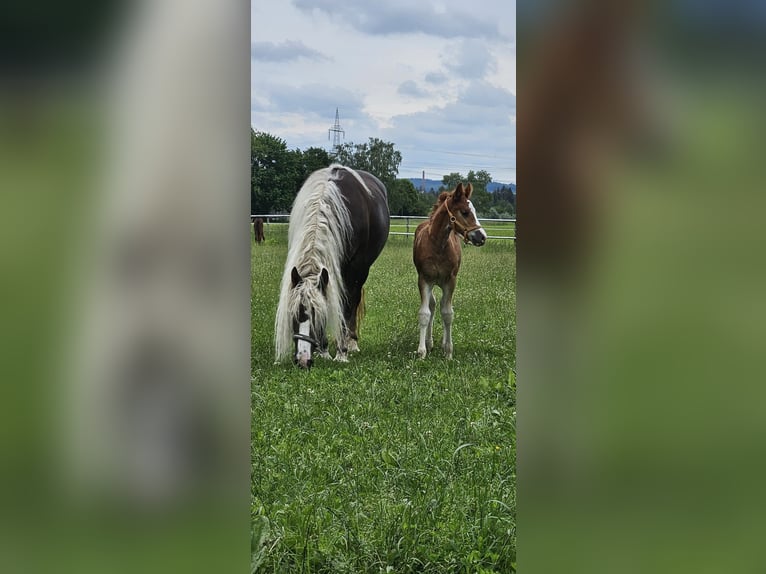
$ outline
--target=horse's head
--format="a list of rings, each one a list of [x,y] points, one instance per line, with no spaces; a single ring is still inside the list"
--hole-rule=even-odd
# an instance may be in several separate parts
[[[462,182],[457,185],[455,190],[446,198],[445,203],[450,219],[450,224],[455,231],[464,238],[466,242],[470,241],[474,246],[481,246],[486,242],[487,236],[479,221],[474,207],[470,200],[472,192],[472,184],[468,183],[464,188]]]
[[[329,276],[327,269],[323,268],[319,274],[302,277],[295,266],[291,272],[292,286],[292,323],[293,339],[295,344],[294,353],[294,362],[302,368],[310,368],[313,362],[312,355],[315,349],[321,350],[325,336],[325,329],[327,321],[327,306],[326,299]]]

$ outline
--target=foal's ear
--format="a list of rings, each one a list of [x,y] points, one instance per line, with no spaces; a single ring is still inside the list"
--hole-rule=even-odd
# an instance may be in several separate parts
[[[323,294],[327,294],[326,293],[327,286],[329,282],[329,275],[327,269],[323,268],[320,274],[319,279],[319,287]]]
[[[456,200],[460,200],[464,192],[462,182],[459,182],[453,194],[453,199]]]
[[[472,192],[473,188],[471,183],[468,183],[465,188],[465,193],[466,199],[470,199]]]
[[[293,267],[291,274],[292,283],[292,287],[295,287],[299,285],[302,281],[302,279],[297,269],[297,267]]]

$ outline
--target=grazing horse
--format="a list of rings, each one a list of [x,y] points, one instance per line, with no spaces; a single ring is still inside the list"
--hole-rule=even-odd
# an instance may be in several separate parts
[[[254,236],[255,242],[259,244],[265,240],[264,231],[264,222],[262,218],[259,217],[254,220],[253,224],[254,232]]]
[[[371,267],[385,245],[389,230],[389,217],[386,188],[378,178],[369,173],[334,164],[310,175],[296,196],[291,212],[288,233],[288,253],[285,266],[275,324],[275,350],[277,363],[291,356],[296,364],[305,369],[312,365],[312,354],[316,350],[321,357],[330,358],[328,338],[334,339],[336,344],[335,360],[347,362],[347,352],[358,351],[358,324],[364,311],[363,288]]]
[[[446,358],[451,359],[453,351],[451,328],[453,320],[452,298],[461,261],[462,248],[458,237],[477,246],[483,245],[488,237],[477,219],[475,210],[470,200],[473,186],[469,183],[465,188],[459,183],[454,191],[441,193],[428,219],[416,228],[413,249],[413,260],[418,272],[418,283],[421,299],[421,304],[418,315],[419,331],[418,356],[423,359],[433,347],[432,328],[436,302],[433,292],[434,285],[439,285],[442,291],[441,312],[443,327],[442,348]]]

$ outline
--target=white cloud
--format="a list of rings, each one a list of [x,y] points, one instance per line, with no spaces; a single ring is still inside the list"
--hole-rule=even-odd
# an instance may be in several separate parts
[[[329,58],[318,51],[310,48],[300,41],[295,41],[287,40],[281,43],[269,42],[252,42],[251,47],[251,59],[267,62],[287,62],[303,58],[314,61],[329,60]]]
[[[421,98],[428,97],[431,93],[418,86],[416,82],[412,80],[408,80],[399,85],[397,93],[401,95],[406,97],[408,96],[416,98]]]
[[[467,14],[464,2],[441,0],[441,11],[435,2],[410,2],[362,3],[350,11],[350,3],[337,0],[299,0],[295,2],[255,2],[252,8],[252,40],[270,55],[251,60],[252,82],[251,115],[254,127],[286,139],[289,147],[328,146],[327,130],[333,124],[336,106],[348,141],[359,143],[376,136],[394,142],[403,155],[400,177],[420,177],[421,170],[442,172],[487,169],[497,181],[515,181],[515,47],[512,39],[515,29],[515,3],[498,0],[486,0]]]
[[[442,59],[445,67],[454,75],[464,80],[479,79],[496,70],[496,61],[485,41],[471,39],[449,44]]]
[[[307,14],[314,16],[320,14],[346,23],[361,32],[374,35],[389,35],[422,34],[436,36],[441,38],[482,36],[488,38],[507,38],[511,30],[502,31],[493,17],[478,17],[475,10],[464,10],[465,3],[451,2],[451,6],[442,5],[435,6],[428,2],[414,2],[406,0],[391,0],[375,2],[351,3],[345,0],[294,0],[295,6]]]

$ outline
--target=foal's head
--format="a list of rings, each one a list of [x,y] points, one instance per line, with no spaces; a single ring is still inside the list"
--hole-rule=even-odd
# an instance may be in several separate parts
[[[328,314],[327,295],[327,288],[329,281],[329,273],[324,267],[318,275],[307,275],[303,278],[295,266],[290,274],[292,282],[290,308],[291,309],[293,338],[295,344],[294,351],[294,362],[302,368],[310,368],[313,362],[312,353],[316,348],[320,350],[325,339],[325,332]]]
[[[487,234],[483,229],[479,221],[474,207],[470,200],[472,192],[472,184],[468,183],[464,188],[461,181],[452,193],[446,193],[443,202],[446,207],[452,229],[464,238],[466,242],[470,242],[476,246],[480,246],[484,244],[487,238]]]

